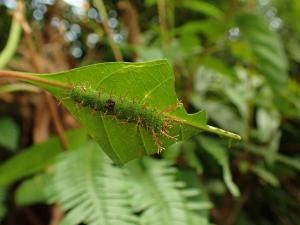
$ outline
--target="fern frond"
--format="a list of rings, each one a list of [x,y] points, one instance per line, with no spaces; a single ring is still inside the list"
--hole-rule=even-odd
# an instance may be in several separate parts
[[[55,170],[53,178],[46,191],[51,202],[59,202],[67,213],[61,223],[64,225],[74,225],[82,223],[90,225],[131,225],[136,224],[137,219],[133,213],[129,204],[129,199],[127,194],[127,185],[124,179],[123,174],[121,169],[113,166],[96,143],[90,143],[84,147],[75,151],[69,152],[63,156],[55,166]]]
[[[196,225],[207,224],[206,219],[192,211],[194,210],[203,209],[203,202],[193,202],[188,199],[198,196],[199,194],[198,190],[194,189],[188,189],[184,182],[177,181],[175,176],[177,171],[168,161],[145,158],[143,161],[133,162],[128,166],[128,172],[132,181],[132,186],[131,191],[134,210],[138,213],[141,213],[141,225],[157,225],[161,224],[166,225]]]
[[[199,199],[199,191],[194,188],[187,188],[185,182],[176,180],[177,171],[168,160],[159,160],[147,158],[133,162],[126,168],[120,168],[112,165],[111,161],[103,154],[97,144],[93,143],[89,143],[80,149],[66,153],[59,159],[58,163],[54,166],[55,170],[52,178],[46,188],[46,194],[51,203],[59,203],[63,208],[66,214],[61,223],[63,225],[76,225],[82,223],[89,225],[203,225],[208,224],[205,216],[200,214],[199,210],[207,209],[211,205],[205,200]]]
[[[6,213],[5,201],[6,199],[6,188],[2,187],[0,187],[0,221],[2,220]]]

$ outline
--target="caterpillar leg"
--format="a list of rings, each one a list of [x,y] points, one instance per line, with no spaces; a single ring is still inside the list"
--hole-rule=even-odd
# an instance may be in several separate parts
[[[164,130],[160,130],[161,134],[165,136],[167,138],[175,142],[177,141],[177,137],[179,136],[171,136],[168,132]]]
[[[169,120],[165,120],[163,124],[163,128],[160,131],[160,133],[166,137],[167,138],[175,142],[177,141],[177,136],[171,136],[168,131],[170,131],[168,130],[172,127],[171,125],[171,121]]]
[[[162,147],[161,141],[160,141],[158,136],[156,132],[152,129],[152,135],[154,140],[157,147],[157,154],[159,154],[164,150],[166,149]]]

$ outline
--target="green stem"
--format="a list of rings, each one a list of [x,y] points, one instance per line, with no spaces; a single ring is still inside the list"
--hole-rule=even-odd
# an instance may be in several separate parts
[[[0,55],[0,69],[4,68],[6,65],[8,63],[15,53],[16,49],[17,49],[21,34],[22,29],[19,21],[16,17],[13,17],[12,23],[7,43]]]
[[[183,120],[175,116],[168,115],[168,117],[174,119],[175,121],[179,121],[183,123],[184,124],[190,125],[190,126],[201,129],[201,130],[216,134],[222,136],[238,140],[241,140],[241,137],[238,135],[231,132],[220,129],[209,125],[204,125],[192,122],[187,120]]]
[[[28,84],[18,83],[14,83],[16,84],[1,85],[0,88],[0,94],[8,93],[12,92],[21,91],[34,92],[38,92],[39,90],[38,88],[32,85]]]
[[[72,87],[71,85],[65,84],[61,82],[52,81],[48,80],[38,77],[27,74],[19,73],[21,72],[9,71],[1,71],[0,69],[0,78],[14,78],[22,80],[28,81],[28,80],[40,83],[43,83],[52,86],[54,86],[67,89],[71,89]]]

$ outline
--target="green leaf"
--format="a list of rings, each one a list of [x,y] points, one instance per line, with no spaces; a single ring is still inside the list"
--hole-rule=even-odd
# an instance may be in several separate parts
[[[187,188],[185,182],[176,180],[177,171],[170,162],[163,160],[156,160],[148,158],[144,158],[143,160],[131,162],[127,165],[129,176],[132,185],[130,189],[132,198],[132,204],[134,209],[137,213],[141,213],[141,224],[146,225],[158,224],[171,225],[178,225],[195,224],[190,221],[196,219],[196,218],[191,215],[195,215],[195,211],[206,210],[212,206],[208,201],[197,201],[197,197],[199,196],[199,190],[192,188]],[[199,224],[205,224],[205,217],[198,216],[197,220],[203,221]]]
[[[237,24],[241,30],[242,37],[247,41],[255,57],[255,64],[260,72],[264,75],[269,82],[272,87],[277,89],[281,87],[286,87],[287,81],[288,76],[287,71],[288,66],[286,57],[281,41],[276,33],[270,29],[264,18],[257,15],[251,14],[242,14],[236,17]]]
[[[0,223],[1,221],[4,217],[6,213],[6,208],[5,204],[6,198],[6,188],[2,187],[0,187]]]
[[[21,183],[21,184],[17,189],[15,195],[15,201],[17,205],[22,206],[23,206],[46,202],[46,195],[44,190],[49,181],[50,177],[48,174],[42,174],[35,176],[32,178],[28,179]]]
[[[204,185],[199,178],[198,174],[194,172],[187,169],[183,169],[181,167],[179,171],[178,169],[177,179],[181,181],[184,181],[187,186],[187,187],[192,188],[199,190],[199,194],[198,195],[193,197],[192,200],[201,203],[203,207],[201,211],[197,214],[203,216],[201,217],[209,218],[209,212],[210,210],[213,206],[212,202],[210,202],[210,200],[206,190],[206,182],[204,187]]]
[[[210,43],[215,43],[218,39],[222,39],[227,30],[228,26],[228,24],[227,24],[222,21],[215,19],[206,19],[202,20],[188,21],[187,22],[180,26],[175,29],[175,33],[182,35],[195,35],[199,33],[205,35]]]
[[[238,132],[243,135],[244,129],[244,125],[241,120],[239,116],[234,110],[233,108],[221,102],[214,100],[205,99],[201,97],[198,95],[193,95],[191,101],[193,105],[197,108],[201,108],[206,110],[208,112],[209,118],[219,126],[223,127],[223,128],[237,132]],[[222,113],[221,114],[218,112],[222,111]]]
[[[256,116],[258,131],[258,138],[259,138],[261,142],[267,142],[275,139],[275,135],[279,128],[281,122],[281,118],[279,112],[273,109],[274,110],[267,110],[263,108],[258,108],[257,111],[257,116]]]
[[[68,152],[62,156],[54,167],[55,171],[53,178],[46,190],[47,195],[50,203],[58,202],[67,213],[61,222],[62,225],[76,225],[82,223],[89,225],[92,224],[101,224],[105,225],[122,224],[126,225],[137,224],[137,219],[132,212],[129,203],[128,187],[121,168],[113,166],[111,162],[102,152],[99,146],[94,142],[90,142],[72,152]]]
[[[208,3],[204,1],[194,0],[190,0],[186,1],[178,1],[178,5],[181,7],[183,7],[191,10],[197,12],[210,16],[218,18],[222,18],[223,16],[223,12],[212,4]]]
[[[280,183],[279,182],[279,181],[275,175],[269,171],[262,167],[257,165],[254,166],[250,169],[265,181],[274,186],[274,187],[278,187]]]
[[[47,183],[45,191],[49,203],[59,203],[65,211],[65,216],[60,224],[65,225],[76,225],[82,223],[89,225],[94,224],[112,225],[117,224],[140,224],[147,225],[158,224],[171,225],[201,224],[206,225],[208,217],[208,209],[212,207],[204,191],[199,193],[199,186],[192,184],[188,188],[184,182],[177,179],[177,170],[173,167],[169,161],[146,158],[142,160],[136,160],[130,163],[123,169],[113,165],[95,142],[90,142],[71,152],[62,153],[58,161],[54,166],[54,173],[51,179]],[[195,182],[196,177],[189,177],[189,181]]]
[[[0,165],[0,185],[6,186],[20,179],[31,175],[37,172],[42,170],[53,161],[54,158],[58,153],[63,152],[60,141],[57,137],[54,137],[42,143],[34,145],[29,148],[24,150],[12,158]],[[66,133],[66,137],[71,149],[85,142],[87,138],[85,130],[77,130]]]
[[[20,131],[18,126],[13,119],[6,117],[4,117],[0,119],[0,146],[1,146],[9,150],[14,150],[17,148],[19,139]]]
[[[213,139],[211,138],[204,137],[200,136],[198,140],[200,141],[200,143],[204,149],[216,159],[222,168],[223,170],[223,178],[226,185],[230,192],[235,196],[239,196],[240,194],[238,187],[235,184],[232,179],[232,175],[230,169],[228,156],[226,152],[226,148],[225,148]]]
[[[207,57],[203,58],[202,62],[205,67],[209,68],[209,69],[219,73],[224,76],[225,76],[231,80],[233,81],[237,81],[237,75],[234,69],[230,68],[230,67],[220,60],[216,58],[207,56],[209,57]]]
[[[244,146],[245,150],[253,153],[264,157],[266,161],[269,161],[271,159],[272,162],[279,162],[298,170],[299,172],[300,170],[300,160],[296,158],[292,158],[276,152],[274,150],[272,151],[266,151],[266,150],[265,146],[261,146],[250,144],[246,144],[248,145]]]
[[[175,122],[173,127],[170,132],[173,136],[178,135],[178,140],[186,139],[197,134],[202,131],[206,131],[233,138],[240,139],[238,135],[216,128],[207,125],[205,112],[201,111],[194,114],[187,114],[185,110],[182,106],[176,108],[178,102],[174,86],[174,75],[170,66],[166,60],[159,60],[141,63],[101,63],[75,69],[65,72],[55,74],[41,75],[35,75],[45,79],[68,84],[74,86],[79,86],[93,89],[102,92],[110,93],[118,98],[125,97],[136,102],[146,103],[149,107],[153,108],[160,112],[165,110],[166,116]],[[46,89],[63,102],[72,114],[80,120],[83,125],[87,128],[89,134],[100,144],[103,149],[116,164],[123,164],[140,156],[156,153],[158,148],[154,141],[152,133],[132,123],[125,124],[115,119],[111,116],[95,113],[91,108],[76,105],[69,97],[71,91],[43,84],[38,84],[42,87]],[[174,143],[160,134],[161,145],[166,148]],[[166,110],[174,107],[174,110]]]
[[[202,174],[203,172],[203,167],[200,160],[197,155],[196,152],[196,143],[192,141],[185,141],[187,142],[182,143],[183,153],[183,155],[187,165],[195,170],[197,174]]]
[[[12,83],[14,84],[1,85],[0,88],[0,94],[8,93],[13,92],[23,91],[32,92],[38,93],[39,91],[40,90],[36,87],[32,85],[23,83]]]

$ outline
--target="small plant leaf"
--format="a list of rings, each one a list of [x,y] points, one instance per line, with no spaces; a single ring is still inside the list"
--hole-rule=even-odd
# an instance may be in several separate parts
[[[51,164],[54,159],[56,155],[63,151],[62,147],[58,138],[54,137],[42,143],[34,145],[24,150],[20,153],[0,165],[0,186],[7,186],[20,179],[31,175],[35,173],[44,169],[47,165]],[[69,144],[70,142],[70,149],[74,148],[79,145],[83,144],[87,140],[87,136],[85,130],[81,129],[68,132],[66,132],[66,137]]]
[[[280,39],[276,33],[270,29],[270,28],[263,17],[253,14],[242,14],[236,17],[237,24],[241,30],[242,36],[248,44],[255,58],[255,63],[258,69],[266,78],[271,86],[276,90],[278,90],[283,87],[287,86],[288,75],[287,71],[288,69],[288,65],[287,58],[285,54],[283,46]]]
[[[32,178],[30,178],[21,183],[21,185],[17,188],[15,196],[15,201],[18,206],[23,206],[46,202],[46,195],[44,190],[46,185],[47,185],[51,177],[49,174],[41,174],[37,175]]]
[[[170,132],[172,136],[178,136],[178,140],[183,140],[195,135],[202,131],[206,131],[233,138],[239,139],[239,136],[207,125],[206,116],[204,110],[194,114],[188,114],[182,106],[178,106],[178,101],[174,87],[174,77],[172,69],[166,60],[159,60],[142,63],[101,63],[75,69],[68,71],[55,74],[37,75],[45,79],[84,88],[89,88],[97,91],[101,94],[103,92],[110,94],[117,99],[126,98],[140,104],[145,104],[159,112],[163,112],[174,121],[174,125]],[[39,84],[39,86],[46,89],[59,99],[69,110],[87,129],[89,134],[100,144],[103,149],[116,164],[123,164],[135,158],[156,153],[158,149],[151,132],[133,123],[123,123],[112,116],[104,115],[88,107],[84,107],[70,99],[70,90],[43,84]],[[164,148],[166,148],[175,142],[160,135],[160,139]]]
[[[203,199],[197,188],[187,186],[185,182],[176,178],[178,171],[168,160],[158,160],[147,158],[141,160],[131,162],[126,165],[132,186],[130,189],[132,198],[132,205],[136,213],[141,213],[141,224],[147,225],[158,224],[170,225],[201,224],[207,224],[206,221],[207,216],[201,215],[201,211],[205,211],[211,207],[211,203]],[[198,223],[193,223],[196,221],[202,221]]]
[[[130,198],[128,192],[128,179],[125,179],[122,168],[113,165],[110,159],[102,152],[100,146],[95,142],[90,142],[71,152],[67,152],[61,155],[54,167],[54,172],[53,176],[46,187],[45,191],[47,198],[50,203],[59,203],[66,213],[60,224],[63,225],[74,225],[83,223],[88,225],[99,224],[107,225],[122,224],[134,225],[137,224],[137,218],[130,206]]]
[[[0,119],[0,146],[12,151],[16,149],[18,145],[20,131],[18,126],[15,122],[15,121],[10,118],[6,117]]]
[[[237,197],[241,194],[240,193],[238,186],[233,182],[232,175],[230,169],[229,159],[225,148],[220,144],[213,139],[211,138],[206,137],[202,137],[198,139],[204,150],[205,150],[215,158],[218,162],[222,168],[223,172],[223,178],[225,183],[231,194]]]

